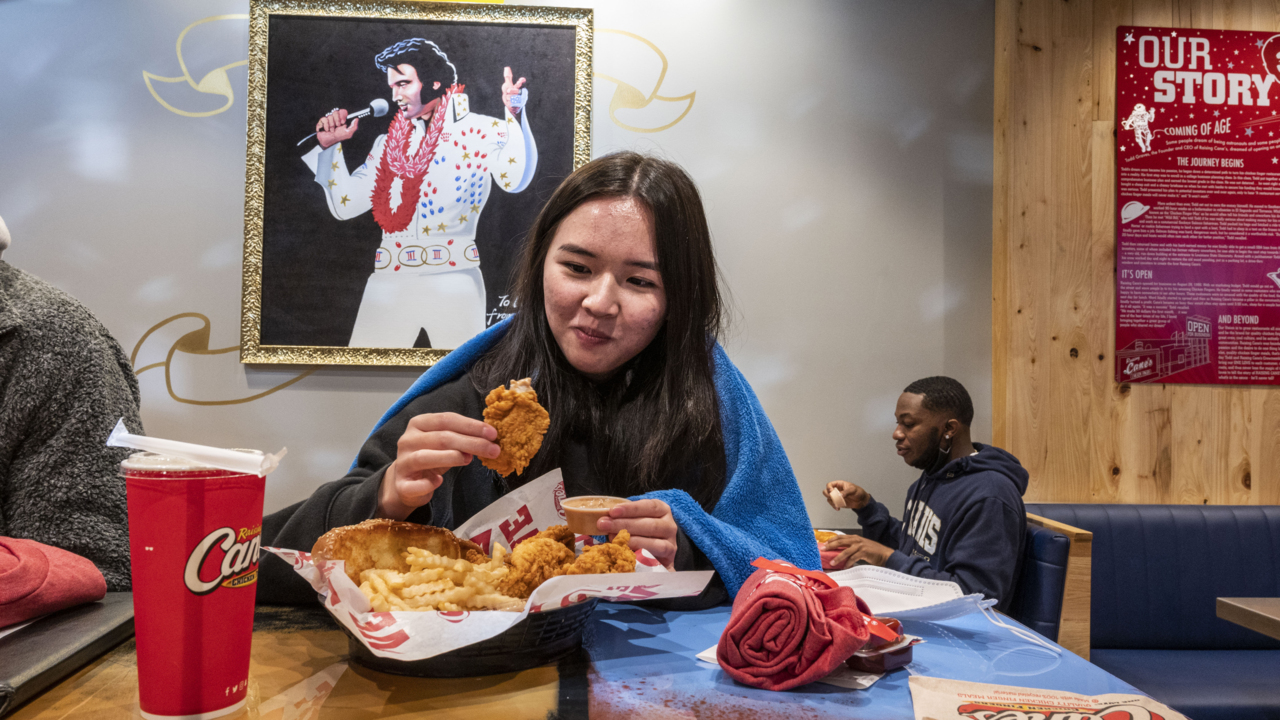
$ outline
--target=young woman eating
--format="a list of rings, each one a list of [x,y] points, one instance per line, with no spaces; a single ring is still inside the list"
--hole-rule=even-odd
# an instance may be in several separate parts
[[[306,549],[330,528],[381,516],[453,529],[518,485],[560,467],[568,496],[595,494],[630,497],[597,524],[602,535],[629,530],[633,550],[646,549],[671,570],[716,569],[718,578],[696,604],[709,605],[730,598],[750,574],[755,557],[783,559],[810,570],[819,568],[817,549],[796,481],[781,445],[750,388],[716,342],[722,315],[717,270],[700,197],[691,179],[675,164],[632,153],[619,153],[594,160],[566,178],[536,218],[522,256],[514,286],[516,314],[465,344],[427,371],[377,424],[346,478],[320,487],[311,498],[265,518],[263,544]],[[496,431],[481,420],[488,390],[528,376],[552,422],[541,447],[522,474],[503,477],[481,465],[480,458],[497,458]],[[264,554],[259,594],[261,602],[311,601],[315,593],[277,558]]]

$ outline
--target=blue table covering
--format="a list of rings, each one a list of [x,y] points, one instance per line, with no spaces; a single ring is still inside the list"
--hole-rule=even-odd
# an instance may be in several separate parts
[[[913,663],[884,677],[868,690],[851,690],[815,683],[785,692],[762,691],[735,682],[717,666],[695,659],[698,653],[716,644],[729,618],[730,607],[693,612],[665,612],[624,604],[600,603],[583,641],[589,658],[589,711],[591,718],[710,717],[762,719],[767,718],[853,717],[867,719],[913,717],[908,681],[911,674],[997,684],[1078,692],[1089,695],[1119,692],[1141,692],[1069,651],[1056,655],[997,626],[978,613],[941,623],[904,621],[904,632],[922,637],[926,642],[914,647]]]

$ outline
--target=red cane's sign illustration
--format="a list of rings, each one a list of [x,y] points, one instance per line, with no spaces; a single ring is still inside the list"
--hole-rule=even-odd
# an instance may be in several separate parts
[[[250,528],[243,528],[238,531],[230,527],[218,528],[204,537],[191,552],[186,563],[183,577],[186,587],[196,595],[206,595],[221,587],[233,588],[246,586],[256,581],[260,547],[261,525]],[[214,578],[204,580],[210,573],[204,569],[211,558],[218,573]],[[220,558],[216,554],[220,550],[222,554]]]
[[[976,720],[1165,720],[1161,715],[1141,706],[1124,703],[1094,708],[1075,708],[1049,707],[1019,704],[969,703],[957,706],[957,714]]]

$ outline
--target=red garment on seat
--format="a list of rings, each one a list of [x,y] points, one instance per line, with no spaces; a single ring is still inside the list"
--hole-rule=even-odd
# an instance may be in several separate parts
[[[737,595],[728,624],[720,639],[717,655],[720,665],[737,682],[768,690],[786,690],[824,678],[867,643],[870,635],[864,615],[871,615],[868,606],[847,587],[831,587],[811,578],[761,568],[750,576]]]
[[[5,627],[45,614],[84,603],[98,601],[106,595],[106,584],[103,575],[91,561],[74,553],[29,540],[0,537],[0,627]]]

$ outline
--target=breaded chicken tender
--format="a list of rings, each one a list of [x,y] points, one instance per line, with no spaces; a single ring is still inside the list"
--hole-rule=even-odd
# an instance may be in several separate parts
[[[549,413],[537,402],[537,395],[532,387],[530,377],[520,380],[513,380],[509,390],[503,385],[491,391],[486,398],[486,408],[483,413],[484,421],[497,430],[496,444],[502,449],[498,458],[481,458],[482,464],[504,476],[513,473],[520,474],[540,448],[543,437],[549,427]]]
[[[510,572],[500,583],[498,589],[502,594],[523,599],[527,599],[537,587],[550,578],[564,574],[575,558],[574,551],[563,544],[549,537],[531,537],[516,545],[507,561]]]
[[[534,536],[537,538],[548,538],[565,545],[571,551],[576,551],[576,535],[565,525],[557,525],[550,527]]]
[[[608,543],[586,547],[583,552],[567,569],[565,573],[569,575],[607,573],[619,573],[634,572],[636,565],[636,556],[629,546],[630,533],[624,529],[619,532],[612,541]]]

